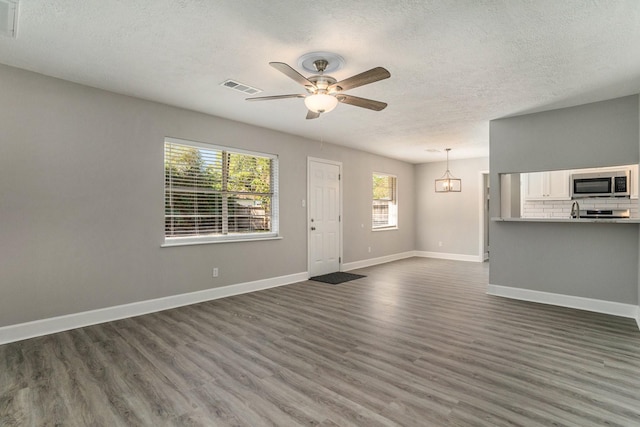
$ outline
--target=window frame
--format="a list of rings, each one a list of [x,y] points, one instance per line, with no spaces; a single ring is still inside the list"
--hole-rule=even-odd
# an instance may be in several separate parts
[[[373,171],[371,175],[371,189],[373,192],[373,181],[376,176],[391,178],[393,184],[391,189],[393,196],[388,201],[391,212],[387,213],[389,217],[394,219],[393,223],[387,220],[387,225],[380,225],[376,226],[374,208],[376,201],[383,200],[385,199],[375,199],[373,194],[371,194],[372,199],[371,210],[371,227],[372,231],[378,231],[397,230],[399,226],[398,197],[398,176],[390,173]]]
[[[163,144],[163,170],[166,163],[167,144],[175,144],[199,149],[245,155],[271,159],[271,189],[270,231],[262,232],[227,232],[227,234],[214,234],[183,236],[168,236],[166,227],[167,215],[167,207],[166,202],[167,194],[166,171],[163,172],[164,218],[163,232],[164,238],[162,247],[221,243],[225,243],[282,239],[279,233],[279,158],[278,154],[260,152],[233,147],[165,136]]]

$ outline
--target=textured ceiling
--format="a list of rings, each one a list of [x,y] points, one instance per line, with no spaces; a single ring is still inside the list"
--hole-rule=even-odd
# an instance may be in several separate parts
[[[0,63],[100,88],[393,157],[415,163],[445,160],[444,151],[433,153],[425,150],[452,147],[451,159],[488,156],[489,119],[607,99],[640,92],[640,0],[519,0],[487,1],[475,0],[443,1],[412,0],[322,1],[290,0],[20,0],[17,39],[0,37]],[[252,103],[244,101],[245,95],[219,85],[229,78],[263,89],[262,96],[303,92],[296,83],[269,66],[270,61],[286,62],[307,76],[297,65],[298,57],[312,51],[331,51],[345,58],[345,67],[331,74],[339,80],[380,65],[390,70],[392,78],[348,91],[352,95],[388,102],[389,106],[380,113],[343,104],[316,120],[305,120],[306,111],[302,98]]]

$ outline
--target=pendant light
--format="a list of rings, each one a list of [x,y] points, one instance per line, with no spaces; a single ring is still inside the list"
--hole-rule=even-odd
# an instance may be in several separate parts
[[[446,171],[441,178],[435,180],[435,192],[461,192],[461,179],[455,177],[450,173],[449,168],[449,154],[450,148],[446,148],[447,158],[447,167]]]

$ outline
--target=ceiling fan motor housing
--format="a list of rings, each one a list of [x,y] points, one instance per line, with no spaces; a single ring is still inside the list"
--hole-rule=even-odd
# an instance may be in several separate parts
[[[330,76],[322,75],[316,75],[307,79],[315,85],[315,88],[306,86],[307,90],[311,93],[322,94],[330,93],[332,94],[337,92],[339,90],[333,90],[329,91],[328,88],[337,82],[336,79]]]

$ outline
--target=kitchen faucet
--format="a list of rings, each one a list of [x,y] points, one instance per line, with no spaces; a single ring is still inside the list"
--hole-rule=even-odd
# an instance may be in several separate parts
[[[579,219],[580,217],[580,207],[578,201],[574,201],[571,208],[570,218],[574,218]]]

